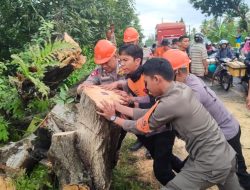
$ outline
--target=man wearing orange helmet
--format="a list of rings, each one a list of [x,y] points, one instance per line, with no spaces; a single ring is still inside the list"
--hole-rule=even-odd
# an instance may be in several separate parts
[[[83,84],[79,85],[77,89],[78,94],[80,94],[84,85],[88,84],[92,84],[97,85],[106,84],[117,81],[118,80],[123,78],[120,74],[119,76],[119,71],[118,60],[116,54],[116,48],[110,41],[106,40],[99,40],[96,45],[94,49],[94,60],[95,62],[98,66],[92,72]]]
[[[138,32],[135,28],[131,27],[129,27],[124,31],[123,42],[126,44],[132,44],[137,45],[139,44],[139,40],[140,36]]]
[[[175,75],[176,81],[184,83],[191,88],[200,102],[212,116],[218,124],[225,137],[228,142],[237,153],[238,169],[237,173],[241,186],[246,189],[250,189],[250,176],[247,172],[247,169],[243,155],[240,141],[240,137],[241,133],[240,126],[237,120],[233,116],[225,107],[221,101],[216,95],[215,92],[210,89],[203,81],[193,74],[189,74],[188,70],[189,66],[190,60],[186,53],[178,50],[170,50],[163,55],[163,58],[167,59],[170,63],[175,71]]]
[[[156,49],[156,50],[154,54],[155,57],[162,57],[164,53],[170,49],[171,49],[169,46],[170,44],[168,40],[169,39],[163,39],[161,43],[161,46],[157,48]]]
[[[128,27],[124,32],[123,40],[124,44],[130,44],[139,45],[139,40],[140,36],[138,32],[135,28],[131,27]],[[144,64],[152,55],[152,51],[148,48],[143,48],[143,60],[142,64]]]

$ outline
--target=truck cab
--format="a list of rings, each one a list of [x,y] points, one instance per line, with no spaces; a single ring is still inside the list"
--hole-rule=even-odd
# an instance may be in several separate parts
[[[180,22],[176,23],[165,23],[157,24],[156,27],[156,38],[155,38],[158,44],[160,44],[163,39],[166,38],[168,39],[171,44],[172,40],[172,39],[179,38],[181,36],[186,34],[186,28],[184,23]]]

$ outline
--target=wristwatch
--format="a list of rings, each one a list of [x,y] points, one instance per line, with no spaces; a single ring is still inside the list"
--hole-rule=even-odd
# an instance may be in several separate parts
[[[116,120],[117,117],[118,116],[114,115],[110,117],[110,121],[112,121],[112,122]]]

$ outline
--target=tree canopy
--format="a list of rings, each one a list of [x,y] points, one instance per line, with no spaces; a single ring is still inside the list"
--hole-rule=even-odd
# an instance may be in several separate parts
[[[240,17],[241,19],[241,27],[247,31],[248,30],[247,26],[246,15],[249,10],[249,8],[247,4],[246,4],[244,0],[190,0],[190,2],[193,6],[195,8],[198,10],[201,10],[203,14],[207,14],[208,16],[213,15],[216,17],[221,16],[224,14],[231,15],[229,16],[236,17]]]
[[[55,24],[55,29],[57,33],[67,32],[80,42],[81,45],[94,45],[97,40],[105,37],[105,33],[109,25],[113,23],[115,26],[116,33],[118,38],[122,36],[122,33],[127,26],[135,26],[141,33],[141,29],[139,25],[139,21],[134,6],[134,0],[62,0],[58,1],[44,0],[17,0],[2,0],[0,7],[0,59],[8,59],[12,53],[16,53],[22,49],[26,43],[30,41],[35,34],[37,33],[43,19],[54,22]]]

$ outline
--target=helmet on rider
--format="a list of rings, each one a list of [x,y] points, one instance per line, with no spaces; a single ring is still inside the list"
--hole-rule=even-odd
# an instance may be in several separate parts
[[[223,39],[223,41],[222,39],[219,43],[220,45],[225,44],[227,45],[229,42],[228,41]]]
[[[205,36],[201,33],[196,33],[194,36],[194,41],[197,43],[203,43],[204,37]]]
[[[250,37],[248,36],[246,37],[245,38],[245,42],[249,40],[250,40]]]
[[[211,41],[207,41],[206,44],[208,46],[212,45]]]

